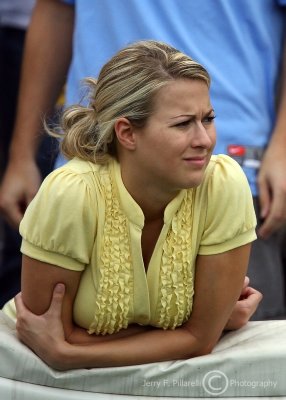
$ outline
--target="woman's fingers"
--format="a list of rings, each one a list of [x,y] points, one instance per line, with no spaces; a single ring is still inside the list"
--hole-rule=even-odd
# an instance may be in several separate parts
[[[49,308],[47,312],[47,314],[54,315],[52,316],[57,317],[61,318],[62,308],[63,300],[65,292],[65,285],[61,283],[58,283],[55,287],[53,293],[51,303]]]

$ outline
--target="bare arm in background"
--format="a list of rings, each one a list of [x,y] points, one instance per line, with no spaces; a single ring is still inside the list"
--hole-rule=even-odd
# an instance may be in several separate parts
[[[22,218],[24,211],[36,193],[41,183],[41,177],[36,162],[36,156],[41,136],[43,118],[51,112],[64,85],[72,53],[72,39],[74,15],[73,7],[56,0],[37,0],[26,38],[21,77],[16,120],[9,155],[9,161],[0,190],[0,209],[4,216],[13,227],[17,228]]]
[[[278,103],[277,116],[276,121],[270,142],[264,156],[258,178],[259,197],[261,209],[261,217],[265,220],[258,233],[262,238],[266,238],[286,223],[286,218],[286,133],[286,46],[286,40],[284,40],[284,51],[282,67],[280,79],[280,94]]]

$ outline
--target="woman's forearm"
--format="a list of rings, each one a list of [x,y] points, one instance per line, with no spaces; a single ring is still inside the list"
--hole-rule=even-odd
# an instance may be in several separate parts
[[[190,331],[182,327],[175,330],[165,330],[157,329],[123,338],[118,338],[118,340],[108,341],[84,346],[67,343],[59,348],[52,361],[54,368],[64,370],[76,368],[110,367],[115,366],[123,366],[164,361],[189,358],[210,353],[214,345],[207,345],[191,335]]]
[[[135,324],[129,326],[126,329],[122,329],[118,332],[113,334],[101,335],[89,334],[86,329],[78,327],[79,326],[74,326],[72,331],[66,339],[69,344],[87,345],[92,344],[106,342],[110,342],[110,341],[132,336],[141,333],[148,331],[155,328],[147,326],[142,326]]]

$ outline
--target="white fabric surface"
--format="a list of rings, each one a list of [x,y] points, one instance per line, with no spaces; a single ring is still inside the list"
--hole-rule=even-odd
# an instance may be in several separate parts
[[[189,398],[175,397],[177,398],[160,397],[132,396],[111,394],[93,393],[78,391],[74,391],[63,389],[59,389],[31,384],[22,382],[19,382],[3,378],[0,378],[0,390],[1,400],[167,400],[173,399],[186,400]],[[263,400],[275,400],[273,399],[281,400],[285,399],[285,397],[263,397]],[[244,397],[244,400],[258,400],[258,397]],[[234,400],[237,398],[223,398],[226,400]]]
[[[130,399],[137,395],[136,400],[141,398],[158,399],[169,397],[182,399],[197,397],[203,398],[210,397],[223,397],[227,398],[242,397],[269,397],[286,396],[286,321],[274,321],[252,322],[238,331],[226,334],[217,345],[212,354],[187,360],[174,361],[124,367],[73,370],[64,372],[55,371],[47,366],[31,351],[17,340],[14,323],[0,311],[0,400],[15,400],[45,400],[62,399],[66,400],[79,399],[87,400],[95,398],[105,400]]]

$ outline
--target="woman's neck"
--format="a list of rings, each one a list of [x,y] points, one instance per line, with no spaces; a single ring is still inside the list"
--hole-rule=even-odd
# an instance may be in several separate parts
[[[164,211],[167,205],[177,196],[178,192],[164,192],[158,188],[159,185],[154,186],[150,181],[143,180],[142,174],[138,180],[138,176],[135,177],[134,174],[126,174],[123,169],[121,173],[122,180],[126,189],[142,210],[146,220],[151,222],[156,220],[163,219],[164,215]]]

